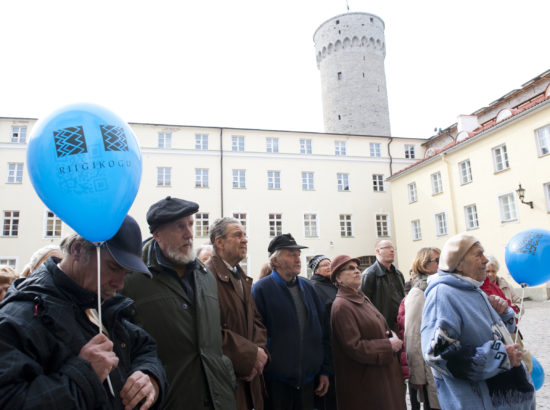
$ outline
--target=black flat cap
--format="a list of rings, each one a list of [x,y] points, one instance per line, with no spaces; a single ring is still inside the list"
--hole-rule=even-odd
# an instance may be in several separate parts
[[[167,197],[151,205],[146,215],[146,218],[149,225],[150,232],[152,233],[160,226],[167,223],[195,213],[198,211],[199,207],[198,203],[168,196]]]
[[[283,249],[303,249],[308,247],[306,246],[298,245],[290,233],[286,234],[279,235],[272,239],[268,247],[269,255],[272,255],[276,250]]]

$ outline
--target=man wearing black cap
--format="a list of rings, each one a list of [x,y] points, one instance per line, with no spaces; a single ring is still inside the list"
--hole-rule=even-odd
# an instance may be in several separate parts
[[[268,349],[271,355],[271,361],[264,372],[268,392],[267,407],[275,410],[300,409],[309,410],[314,408],[314,394],[324,397],[329,387],[328,375],[331,371],[329,336],[323,327],[324,306],[309,281],[298,276],[301,269],[300,249],[307,247],[298,245],[290,233],[274,237],[268,248],[270,264],[273,270],[271,274],[257,282],[252,289],[253,296],[268,333]],[[320,381],[315,384],[316,376]]]
[[[96,245],[75,234],[62,240],[63,259],[51,257],[29,278],[17,280],[9,291],[0,311],[0,408],[20,409],[25,408],[59,408],[118,409],[138,407],[142,409],[159,408],[166,391],[166,375],[157,354],[155,342],[145,331],[129,322],[134,302],[116,293],[123,287],[125,275],[132,271],[149,272],[140,257],[141,233],[135,220],[127,215],[118,233],[100,248],[101,279],[99,292],[102,299],[102,324],[98,321],[97,302],[98,286]],[[111,394],[109,384],[114,388]]]
[[[145,241],[142,257],[152,274],[152,278],[136,272],[127,278],[123,292],[136,301],[137,322],[154,337],[158,345],[158,354],[166,369],[169,385],[165,406],[169,409],[224,409],[235,410],[235,377],[230,359],[222,354],[222,336],[216,279],[196,257],[193,248],[193,235],[194,215],[200,207],[196,203],[176,198],[168,197],[151,205],[146,216],[153,237]]]

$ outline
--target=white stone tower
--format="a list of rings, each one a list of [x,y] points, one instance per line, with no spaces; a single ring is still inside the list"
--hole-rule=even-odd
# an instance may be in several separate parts
[[[316,52],[317,63],[321,76],[322,97],[325,132],[380,136],[390,136],[390,124],[384,64],[385,52],[384,21],[376,15],[360,12],[351,12],[333,17],[321,24],[313,36]]]

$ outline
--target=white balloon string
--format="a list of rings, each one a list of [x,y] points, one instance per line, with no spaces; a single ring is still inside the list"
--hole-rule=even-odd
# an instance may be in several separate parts
[[[523,313],[524,305],[525,287],[529,285],[523,283],[519,285],[521,285],[522,291],[520,307],[518,314],[518,319],[516,325],[516,331],[514,343],[516,345],[519,333],[519,323],[521,319],[521,317]]]
[[[102,334],[103,325],[102,320],[101,297],[101,263],[100,254],[102,242],[96,242],[97,266],[97,308],[99,321],[98,325],[99,329],[99,333]],[[113,397],[115,396],[114,390],[109,375],[107,375],[107,381],[110,392]]]

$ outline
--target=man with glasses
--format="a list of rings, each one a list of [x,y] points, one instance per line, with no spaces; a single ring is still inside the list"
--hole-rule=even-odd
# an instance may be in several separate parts
[[[376,258],[376,262],[365,270],[362,275],[362,283],[361,290],[366,295],[385,318],[391,330],[398,332],[397,319],[399,306],[402,300],[405,296],[404,285],[405,283],[403,274],[393,265],[395,257],[395,249],[391,240],[381,240],[375,245]]]

